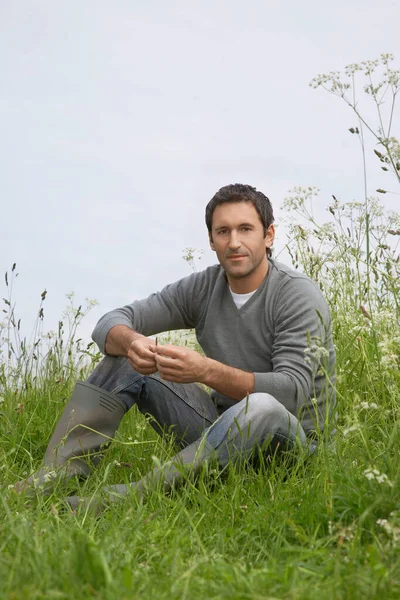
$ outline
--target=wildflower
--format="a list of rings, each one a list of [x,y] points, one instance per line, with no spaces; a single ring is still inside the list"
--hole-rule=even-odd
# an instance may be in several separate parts
[[[306,355],[305,362],[311,364],[311,357],[315,361],[319,362],[321,359],[329,356],[328,350],[324,347],[320,345],[313,344],[309,347],[305,348],[304,353]]]
[[[343,432],[344,437],[348,436],[350,432],[357,431],[360,429],[360,425],[357,423],[356,423],[344,429]]]
[[[55,471],[48,471],[44,476],[44,482],[48,482],[56,478],[56,476],[57,476]]]
[[[100,304],[99,303],[96,299],[93,299],[85,298],[85,301],[88,308],[91,308]]]
[[[364,470],[363,474],[367,479],[371,481],[375,481],[382,484],[385,483],[391,487],[393,487],[393,483],[390,481],[385,473],[381,473],[375,468],[371,467],[365,470]]]
[[[397,367],[398,362],[398,358],[396,354],[392,353],[387,353],[389,354],[383,354],[381,358],[381,366],[384,371],[388,371]]]
[[[377,404],[373,402],[362,401],[356,408],[358,408],[362,410],[375,410],[379,408]]]
[[[363,472],[363,473],[365,477],[369,480],[371,480],[375,479],[376,475],[379,475],[379,471],[375,469],[368,469]]]
[[[51,330],[44,334],[42,334],[42,338],[50,340],[52,340],[56,338],[56,334],[55,331]]]
[[[386,519],[377,519],[376,524],[382,528],[390,539],[392,543],[397,544],[400,540],[400,527],[397,527],[392,523]]]

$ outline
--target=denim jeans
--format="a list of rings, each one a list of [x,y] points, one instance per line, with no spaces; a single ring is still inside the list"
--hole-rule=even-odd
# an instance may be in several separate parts
[[[265,452],[271,453],[281,449],[290,449],[298,445],[304,447],[311,455],[315,449],[315,444],[310,443],[299,421],[279,402],[268,393],[253,393],[220,414],[208,393],[198,384],[179,384],[162,380],[158,372],[147,377],[135,371],[125,358],[106,356],[89,377],[88,382],[116,395],[123,400],[128,410],[135,404],[142,413],[152,417],[150,423],[158,433],[172,432],[181,448],[189,446],[195,442],[197,446],[201,438],[202,454],[205,459],[211,455],[215,456],[221,466],[241,458],[249,458],[261,448]],[[184,450],[181,455],[190,457],[191,453]]]

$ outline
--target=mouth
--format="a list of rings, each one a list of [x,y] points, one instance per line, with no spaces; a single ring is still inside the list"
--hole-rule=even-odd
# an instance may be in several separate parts
[[[246,258],[246,255],[233,255],[229,257],[227,257],[231,260],[235,262],[241,261],[242,260]]]

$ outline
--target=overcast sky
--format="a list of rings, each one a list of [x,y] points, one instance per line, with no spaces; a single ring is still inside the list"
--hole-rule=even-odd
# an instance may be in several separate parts
[[[277,215],[288,190],[295,185],[317,185],[321,190],[321,206],[334,194],[344,200],[362,199],[361,158],[356,138],[347,132],[356,121],[341,101],[320,90],[314,91],[307,85],[316,74],[341,69],[349,63],[378,57],[383,52],[393,52],[400,67],[399,0],[339,0],[329,3],[312,0],[275,2],[268,0],[170,0],[78,0],[0,0],[1,141],[0,146],[0,273],[17,263],[20,274],[16,286],[17,314],[22,317],[26,335],[31,331],[42,291],[46,288],[45,329],[54,329],[67,302],[64,295],[74,290],[78,304],[88,297],[101,303],[86,319],[82,332],[88,338],[98,318],[108,310],[140,298],[192,272],[182,257],[184,247],[208,248],[204,216],[205,205],[219,187],[234,182],[251,183],[270,197]],[[370,192],[387,182],[376,166]],[[214,253],[207,250],[199,267],[215,263]],[[280,229],[277,249],[284,246],[285,234]],[[396,207],[393,198],[385,197],[386,206]],[[393,133],[399,137],[399,117]]]

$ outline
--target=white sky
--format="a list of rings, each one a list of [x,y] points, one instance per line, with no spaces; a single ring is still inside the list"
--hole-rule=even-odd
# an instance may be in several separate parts
[[[329,4],[314,0],[273,2],[268,0],[170,0],[120,0],[0,1],[0,140],[0,274],[17,262],[19,274],[15,291],[17,316],[22,316],[25,335],[30,333],[43,289],[49,290],[45,305],[45,329],[54,329],[67,303],[65,294],[74,290],[78,305],[88,296],[101,302],[86,319],[81,333],[88,338],[98,318],[108,310],[142,297],[191,272],[181,253],[184,247],[208,248],[204,206],[220,186],[236,182],[253,184],[270,197],[277,215],[288,190],[295,185],[315,185],[321,188],[321,205],[334,194],[342,200],[362,199],[361,157],[356,138],[346,130],[357,123],[343,103],[320,90],[314,91],[307,85],[315,74],[342,69],[347,63],[376,58],[383,52],[393,52],[400,68],[399,0],[340,0]],[[386,177],[376,164],[370,191],[387,186]],[[199,266],[215,264],[214,253],[207,251]],[[286,239],[281,228],[276,247],[281,249]],[[395,196],[385,198],[386,205],[396,209]],[[399,118],[394,133],[399,138]]]

